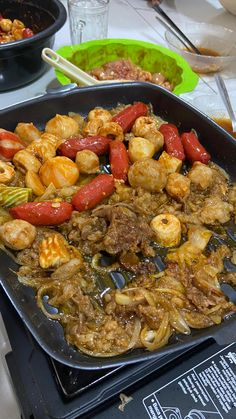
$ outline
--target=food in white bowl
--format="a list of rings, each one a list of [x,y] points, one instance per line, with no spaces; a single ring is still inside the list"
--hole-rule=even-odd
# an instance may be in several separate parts
[[[166,31],[165,35],[169,48],[182,55],[194,71],[200,73],[211,73],[220,71],[226,68],[236,60],[236,45],[235,47],[236,32],[228,28],[216,25],[205,23],[189,23],[182,26],[181,29],[198,49],[199,49],[202,55],[198,55],[194,52],[190,52],[178,39],[170,30]]]

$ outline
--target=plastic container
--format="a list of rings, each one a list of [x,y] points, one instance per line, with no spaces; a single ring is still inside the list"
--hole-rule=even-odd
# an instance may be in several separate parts
[[[236,32],[225,27],[204,23],[193,23],[182,25],[180,28],[196,47],[201,49],[202,48],[215,52],[219,56],[201,55],[197,55],[196,53],[190,52],[185,47],[169,29],[165,33],[165,38],[170,48],[174,51],[182,55],[182,56],[190,65],[193,71],[200,73],[212,73],[220,71],[228,67],[232,63],[236,61]]]
[[[155,73],[160,72],[173,84],[174,88],[173,93],[178,94],[192,91],[196,86],[198,82],[198,77],[191,69],[189,65],[181,56],[166,48],[158,45],[142,41],[127,39],[108,39],[104,40],[96,40],[72,46],[64,46],[56,52],[85,71],[89,71],[106,63],[112,61],[119,59],[130,59],[134,64],[138,65],[143,69]],[[56,71],[56,76],[59,82],[64,85],[72,81],[60,71]]]

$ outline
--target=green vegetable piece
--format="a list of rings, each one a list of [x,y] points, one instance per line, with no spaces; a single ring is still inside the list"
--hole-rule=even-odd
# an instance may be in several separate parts
[[[32,199],[32,191],[30,188],[12,187],[4,185],[0,185],[0,205],[3,207],[7,208],[11,207],[28,202]]]

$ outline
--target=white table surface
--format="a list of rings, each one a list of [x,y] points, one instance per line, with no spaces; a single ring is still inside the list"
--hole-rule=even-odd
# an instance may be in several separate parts
[[[155,12],[149,7],[147,1],[143,0],[110,0],[109,25],[108,37],[114,38],[118,37],[143,40],[157,44],[166,45],[164,36],[165,28],[157,21]],[[228,27],[232,29],[236,29],[236,17],[225,11],[218,0],[164,0],[162,6],[168,15],[178,24],[194,21],[195,22],[207,22]],[[20,413],[11,383],[4,356],[10,349],[10,347],[1,317],[0,319],[0,419],[20,419]],[[47,87],[55,87],[59,85],[55,79],[53,68],[46,73],[40,79],[28,86],[14,91],[0,94],[0,109],[3,109],[16,103],[24,101],[44,94]],[[181,95],[184,99],[195,104],[200,102],[200,110],[202,101],[196,98],[212,94],[211,90],[200,80],[197,87],[193,92]],[[227,87],[231,94],[236,98],[236,66],[234,65],[223,73]],[[57,33],[55,41],[54,49],[70,44],[70,37],[68,19],[63,28]],[[213,76],[203,77],[210,85],[216,89],[214,78]],[[66,0],[61,0],[66,5]]]

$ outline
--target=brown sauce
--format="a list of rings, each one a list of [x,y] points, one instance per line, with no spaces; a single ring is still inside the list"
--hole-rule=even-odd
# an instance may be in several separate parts
[[[232,124],[230,119],[228,118],[213,118],[215,122],[227,131],[233,136],[236,138],[236,132],[233,132],[232,128]]]
[[[219,57],[220,55],[217,51],[210,49],[202,47],[198,47],[198,49],[202,55],[207,56],[215,57]],[[184,48],[184,51],[193,52],[194,54],[194,52],[189,50],[188,48]]]
[[[201,53],[202,55],[216,57],[221,55],[216,51],[211,49],[210,49],[202,47],[198,47],[198,49]]]

